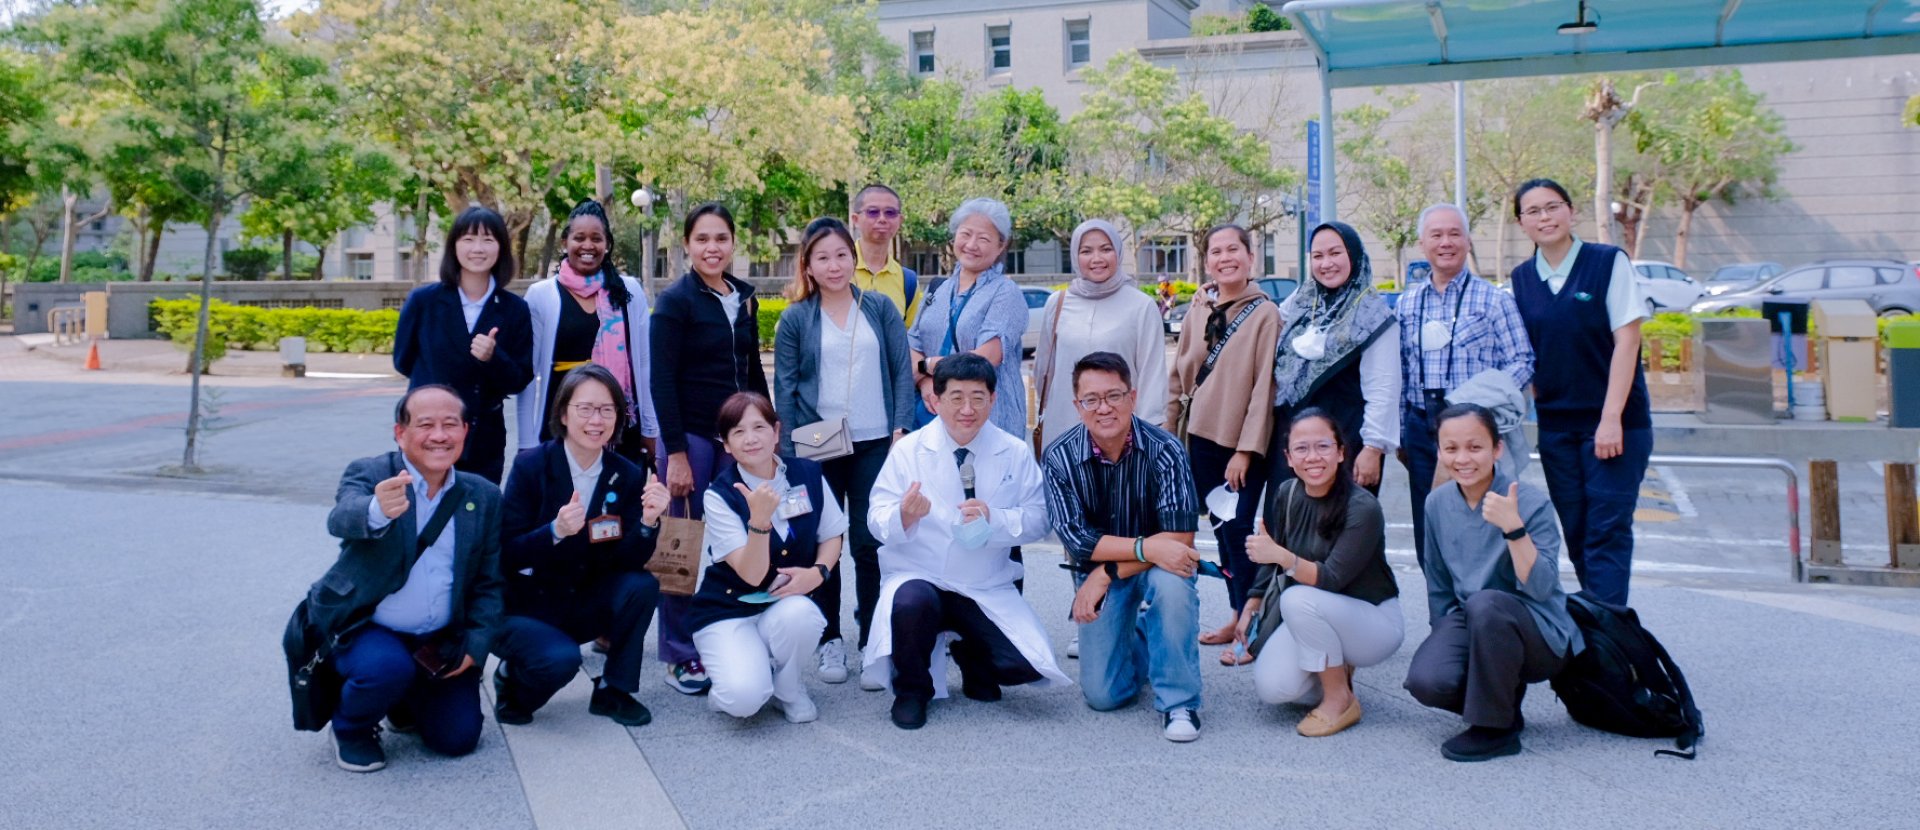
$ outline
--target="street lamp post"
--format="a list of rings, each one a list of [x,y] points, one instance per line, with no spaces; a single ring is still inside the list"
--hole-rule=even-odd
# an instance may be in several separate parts
[[[631,193],[630,201],[634,208],[641,211],[650,221],[640,223],[640,246],[638,254],[639,263],[637,267],[644,290],[649,296],[653,295],[651,268],[652,254],[648,244],[650,230],[651,208],[656,196],[644,185]]]

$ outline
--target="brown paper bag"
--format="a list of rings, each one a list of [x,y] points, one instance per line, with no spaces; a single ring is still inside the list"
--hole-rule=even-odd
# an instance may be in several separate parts
[[[676,596],[690,596],[695,592],[704,541],[704,521],[678,517],[662,516],[656,548],[646,567],[658,580],[661,593]],[[690,513],[690,502],[686,512]]]

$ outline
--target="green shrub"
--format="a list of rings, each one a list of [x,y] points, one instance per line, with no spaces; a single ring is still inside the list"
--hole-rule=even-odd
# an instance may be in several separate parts
[[[101,282],[118,279],[130,279],[131,275],[123,277],[108,276],[108,272],[127,273],[127,260],[119,255],[96,251],[81,251],[74,254],[72,264],[72,280],[76,282]],[[24,280],[30,282],[49,283],[59,281],[60,259],[55,255],[38,258]]]
[[[1247,23],[1249,31],[1258,32],[1287,31],[1293,28],[1292,21],[1276,12],[1269,5],[1259,4],[1252,7],[1247,14]]]
[[[286,308],[267,309],[212,301],[207,363],[222,357],[229,346],[250,350],[274,350],[282,337],[295,336],[307,338],[309,352],[391,352],[399,314],[397,309],[366,310],[350,309]],[[199,306],[198,299],[158,299],[150,304],[155,328],[177,344],[191,349]]]
[[[760,346],[763,351],[771,351],[774,346],[775,335],[779,318],[788,305],[787,299],[776,297],[758,298],[758,312],[757,321]]]
[[[257,281],[263,279],[278,267],[280,259],[279,253],[270,249],[249,247],[230,250],[221,255],[224,269],[228,275],[238,280]]]

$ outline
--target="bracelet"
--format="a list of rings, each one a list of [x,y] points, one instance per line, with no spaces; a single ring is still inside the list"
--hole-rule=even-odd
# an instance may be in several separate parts
[[[749,534],[770,535],[771,527],[764,529],[755,527],[749,521],[746,525],[746,529]]]
[[[1502,533],[1503,538],[1509,541],[1516,541],[1528,535],[1527,528],[1523,525],[1513,530]]]
[[[829,565],[817,563],[813,566],[821,575],[823,582],[830,578],[832,574],[832,569]]]
[[[1144,564],[1147,561],[1144,555],[1144,537],[1135,537],[1133,551],[1137,561]]]

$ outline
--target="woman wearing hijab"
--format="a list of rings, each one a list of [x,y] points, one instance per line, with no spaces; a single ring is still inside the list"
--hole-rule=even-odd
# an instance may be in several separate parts
[[[1315,407],[1327,413],[1346,435],[1362,439],[1344,446],[1344,454],[1356,482],[1377,496],[1384,457],[1396,450],[1401,388],[1398,324],[1393,310],[1373,288],[1370,262],[1356,230],[1343,222],[1325,222],[1311,233],[1309,271],[1313,279],[1281,303],[1282,325],[1274,372],[1274,433],[1267,458],[1272,462],[1271,482],[1281,482],[1295,476],[1285,454],[1285,429],[1296,413]]]
[[[1164,422],[1167,374],[1163,326],[1157,302],[1140,289],[1127,268],[1121,234],[1107,221],[1095,219],[1082,222],[1072,234],[1070,249],[1074,254],[1076,276],[1065,290],[1054,292],[1043,310],[1042,327],[1035,355],[1035,388],[1039,390],[1041,449],[1080,422],[1073,403],[1072,368],[1080,358],[1095,352],[1110,352],[1123,356],[1139,386],[1140,417],[1155,425]]]

